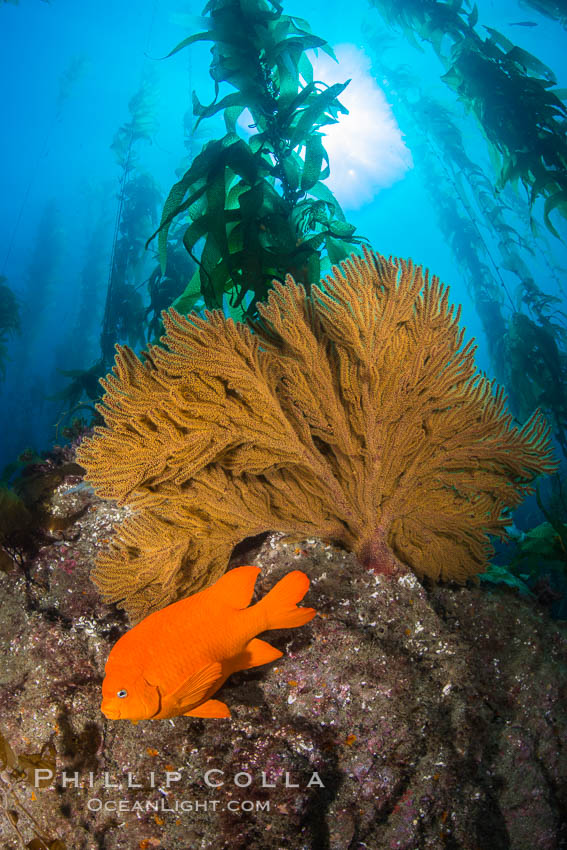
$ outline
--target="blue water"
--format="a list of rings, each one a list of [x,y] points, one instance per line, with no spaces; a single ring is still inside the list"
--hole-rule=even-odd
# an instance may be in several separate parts
[[[120,0],[106,4],[88,0],[21,0],[20,5],[0,4],[0,65],[3,84],[0,172],[0,270],[20,301],[22,334],[8,341],[10,355],[0,393],[0,469],[27,447],[44,450],[61,437],[55,426],[65,412],[65,404],[45,398],[62,390],[66,384],[59,371],[86,368],[98,358],[100,326],[108,279],[121,172],[110,146],[117,129],[129,119],[128,102],[149,74],[155,91],[151,117],[157,128],[151,141],[137,144],[138,165],[153,176],[165,198],[187,153],[183,145],[183,117],[190,104],[190,90],[195,87],[203,103],[213,100],[213,85],[208,75],[209,45],[200,45],[160,61],[176,43],[200,27],[186,18],[201,14],[202,4]],[[451,299],[463,305],[462,322],[479,341],[478,364],[489,373],[492,369],[473,297],[436,219],[434,192],[412,156],[411,132],[404,141],[396,127],[396,94],[381,95],[376,49],[384,32],[379,13],[365,2],[340,3],[336,0],[306,4],[288,0],[285,12],[307,17],[315,33],[327,39],[342,60],[324,79],[331,84],[352,76],[351,134],[334,142],[331,164],[334,191],[348,218],[379,252],[407,257],[428,266],[451,286]],[[560,25],[515,2],[479,2],[479,22],[495,28],[523,48],[535,54],[554,70],[559,86],[567,86],[567,34]],[[486,148],[475,121],[439,79],[445,69],[427,44],[421,54],[400,34],[388,31],[388,62],[408,65],[422,89],[453,110],[472,158],[491,174]],[[543,230],[542,248],[554,268],[567,267],[566,245]],[[525,256],[539,287],[546,292],[562,295],[542,263]],[[156,263],[151,248],[137,273],[141,293],[146,297],[145,281]],[[194,148],[222,133],[220,121],[206,121]],[[503,283],[513,293],[517,279],[502,269]],[[536,28],[510,27],[510,21],[536,21]],[[79,312],[86,309],[90,322],[79,327]],[[553,220],[564,236],[567,231],[556,212]],[[489,233],[485,234],[488,245],[497,253]],[[525,193],[517,194],[525,208]]]

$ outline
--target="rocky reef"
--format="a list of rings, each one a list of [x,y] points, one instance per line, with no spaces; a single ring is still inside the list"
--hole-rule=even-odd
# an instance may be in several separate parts
[[[567,643],[565,626],[510,590],[441,586],[428,591],[412,573],[387,576],[370,573],[353,555],[312,538],[299,540],[271,533],[235,551],[231,564],[255,563],[262,568],[256,592],[263,596],[284,573],[299,567],[312,579],[306,603],[316,607],[319,615],[304,628],[270,633],[270,640],[285,656],[271,665],[232,676],[219,694],[233,712],[231,720],[107,721],[100,712],[100,689],[107,652],[127,626],[124,614],[102,603],[88,576],[94,557],[127,509],[97,498],[78,476],[66,476],[48,503],[55,527],[24,572],[20,565],[0,574],[0,728],[5,744],[0,775],[4,810],[0,822],[1,850],[21,847],[84,850],[200,850],[364,850],[551,850],[566,846]],[[49,771],[49,752],[56,754],[55,775],[34,788],[30,763]]]

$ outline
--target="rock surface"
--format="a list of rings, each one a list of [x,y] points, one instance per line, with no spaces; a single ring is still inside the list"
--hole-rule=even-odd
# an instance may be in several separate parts
[[[101,682],[108,650],[128,625],[122,613],[102,603],[88,576],[95,554],[124,510],[100,500],[77,478],[68,478],[55,490],[50,509],[54,518],[76,517],[66,530],[55,532],[24,573],[18,568],[0,576],[0,731],[16,753],[38,753],[51,741],[57,752],[55,781],[40,789],[6,769],[0,773],[3,793],[11,786],[37,827],[7,793],[3,808],[17,809],[21,844],[8,816],[0,817],[0,840],[3,850],[24,846],[39,832],[76,850],[200,850],[364,850],[557,850],[567,846],[567,755],[567,629],[510,591],[444,587],[428,591],[411,574],[390,578],[369,574],[351,555],[315,540],[291,541],[273,534],[233,559],[233,564],[252,563],[263,568],[256,588],[260,597],[288,570],[302,568],[313,582],[305,603],[316,607],[319,615],[304,628],[270,633],[267,637],[285,656],[270,666],[233,675],[218,694],[233,712],[230,720],[108,721],[99,712]]]

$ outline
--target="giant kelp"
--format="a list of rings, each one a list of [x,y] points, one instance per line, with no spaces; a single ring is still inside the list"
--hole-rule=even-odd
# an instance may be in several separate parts
[[[562,619],[567,618],[567,503],[564,492],[564,482],[559,474],[550,479],[547,497],[543,497],[540,486],[536,490],[537,503],[545,521],[524,532],[517,532],[514,538],[514,546],[507,569],[499,568],[503,578],[530,591],[542,605],[548,607],[552,616]]]
[[[6,282],[6,277],[0,275],[0,378],[5,377],[6,362],[8,358],[8,341],[9,337],[20,332],[20,312],[17,300],[13,292]]]
[[[483,570],[491,551],[488,535],[504,535],[508,510],[518,505],[536,475],[554,470],[548,428],[538,411],[520,429],[512,427],[502,391],[475,371],[473,344],[466,345],[447,291],[438,280],[411,263],[365,252],[365,259],[353,257],[308,293],[288,276],[285,286],[276,282],[266,304],[257,304],[261,319],[254,332],[217,312],[184,318],[173,310],[164,315],[164,347],[151,346],[141,362],[129,348],[119,346],[114,371],[103,382],[106,394],[99,409],[106,423],[79,447],[78,458],[99,494],[132,506],[134,512],[117,531],[108,550],[101,554],[93,577],[107,600],[120,602],[134,620],[216,580],[226,568],[232,548],[244,538],[270,529],[319,536],[344,544],[377,571],[395,571],[403,562],[421,576],[461,581]]]
[[[104,303],[104,286],[108,272],[107,241],[108,223],[106,191],[92,186],[89,201],[89,219],[91,223],[87,237],[78,284],[78,291],[79,300],[76,318],[72,330],[72,338],[66,342],[66,364],[72,364],[76,368],[88,366],[98,354],[101,319]]]
[[[66,408],[61,414],[58,425],[79,410],[93,412],[89,403],[98,397],[98,380],[109,367],[113,356],[114,346],[117,342],[126,341],[133,346],[141,347],[145,341],[145,323],[147,312],[140,289],[144,282],[142,272],[145,256],[144,247],[147,236],[157,222],[157,210],[161,195],[158,187],[151,175],[140,168],[139,143],[150,141],[156,129],[154,104],[155,94],[155,81],[146,75],[128,104],[130,117],[115,133],[111,146],[121,170],[120,185],[100,334],[100,355],[88,366],[81,368],[59,368],[59,373],[70,380],[64,388],[49,398],[65,402]],[[94,278],[85,269],[78,328],[72,330],[81,338],[87,332],[89,308],[93,314],[96,302],[100,300],[100,293],[85,291]],[[64,346],[66,355],[75,348],[75,344]],[[86,396],[88,403],[82,403]]]
[[[415,35],[431,44],[447,69],[443,79],[476,116],[494,155],[499,161],[499,185],[521,181],[527,191],[531,206],[539,196],[544,199],[544,220],[550,231],[559,236],[550,216],[555,209],[567,218],[567,142],[564,130],[567,110],[561,89],[552,90],[556,83],[553,72],[535,56],[515,45],[495,29],[485,26],[489,36],[483,37],[477,32],[478,12],[476,5],[469,11],[461,0],[370,0],[388,22],[401,27],[412,43],[418,46]]]
[[[197,265],[184,248],[183,239],[183,222],[171,227],[168,236],[167,265],[164,270],[159,262],[151,272],[147,282],[149,302],[144,315],[148,342],[157,342],[163,332],[161,313],[173,305],[180,313],[188,313],[202,303],[199,283],[194,273]]]
[[[122,170],[113,244],[101,336],[101,358],[104,363],[111,362],[114,343],[126,339],[131,345],[144,344],[144,306],[139,287],[144,245],[147,234],[156,223],[160,192],[153,178],[140,168],[138,149],[140,141],[150,141],[156,128],[154,108],[155,88],[154,81],[146,76],[128,104],[130,119],[121,126],[115,135],[111,147]]]
[[[542,321],[537,322],[517,310],[510,316],[503,352],[506,372],[514,409],[520,417],[535,404],[548,411],[553,420],[555,434],[567,458],[567,333],[564,327],[559,326],[545,314]]]
[[[463,137],[453,112],[423,89],[417,76],[406,67],[395,64],[391,41],[382,32],[369,34],[369,42],[373,50],[373,71],[379,73],[384,88],[393,104],[393,110],[411,150],[414,161],[421,174],[442,232],[473,297],[486,335],[494,373],[499,380],[504,380],[502,342],[506,332],[506,323],[502,311],[502,302],[506,288],[499,269],[498,260],[502,261],[487,243],[486,232],[492,230],[498,244],[509,253],[521,238],[506,222],[502,212],[503,204],[495,199],[490,181],[479,165],[471,159],[465,148]],[[507,240],[500,238],[500,231],[506,234]],[[390,62],[387,57],[389,51],[393,54]]]
[[[443,78],[468,103],[481,122],[488,139],[501,158],[499,185],[520,180],[527,190],[531,205],[539,195],[544,197],[544,220],[550,231],[558,237],[557,231],[549,216],[555,208],[567,218],[567,143],[563,125],[567,117],[567,107],[552,89],[556,82],[552,73],[532,57],[491,29],[490,37],[481,41],[481,45],[464,42],[455,45],[452,55],[452,65]]]
[[[273,0],[210,0],[203,11],[209,28],[184,39],[169,55],[200,41],[212,41],[210,74],[215,84],[215,99],[206,106],[193,94],[193,110],[199,122],[222,111],[227,131],[223,138],[207,143],[168,195],[157,234],[160,259],[165,269],[169,225],[179,216],[188,212],[191,221],[183,236],[185,247],[199,267],[188,287],[188,298],[199,289],[208,308],[222,308],[224,294],[230,294],[232,305],[253,314],[256,302],[265,298],[274,278],[282,279],[289,271],[307,287],[320,279],[322,258],[332,263],[342,260],[360,240],[324,181],[330,170],[321,129],[346,111],[338,98],[349,82],[330,85],[313,79],[313,70],[305,52],[316,47],[334,55],[325,40],[311,33],[306,20],[282,14],[282,6]],[[253,118],[251,137],[243,140],[237,132],[237,120],[247,109]],[[227,84],[235,90],[219,98],[221,84]],[[193,253],[198,240],[205,239],[200,258]]]
[[[49,198],[41,210],[35,231],[30,238],[30,247],[29,262],[25,271],[25,283],[21,296],[21,318],[26,330],[26,345],[19,354],[19,368],[23,372],[32,367],[34,345],[44,346],[47,335],[52,340],[52,330],[56,312],[55,293],[64,265],[64,247],[63,221],[60,208],[54,198]]]
[[[500,191],[473,152],[469,155],[457,120],[456,109],[451,109],[423,90],[419,80],[404,66],[395,65],[384,55],[392,48],[391,39],[381,33],[369,36],[374,51],[373,64],[392,100],[394,112],[408,140],[414,158],[422,174],[441,228],[473,296],[486,336],[494,374],[507,388],[513,413],[522,422],[536,406],[542,408],[550,418],[558,441],[567,455],[567,335],[558,297],[542,290],[537,281],[546,268],[560,288],[555,271],[550,270],[546,255],[550,252],[540,228],[530,233],[526,204],[522,207],[513,191]]]

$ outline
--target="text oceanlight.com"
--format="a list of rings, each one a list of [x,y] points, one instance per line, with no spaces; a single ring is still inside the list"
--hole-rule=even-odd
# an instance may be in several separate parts
[[[99,798],[90,798],[87,803],[88,811],[99,811],[124,813],[129,812],[143,813],[152,812],[167,813],[214,812],[227,810],[231,812],[247,812],[270,811],[270,801],[264,800],[249,801],[230,800],[224,803],[219,800],[191,800],[167,801],[163,799],[157,800],[134,801],[126,800],[103,800]]]

